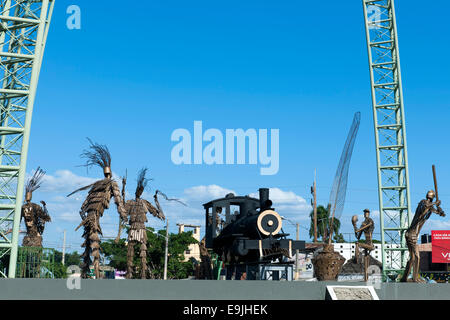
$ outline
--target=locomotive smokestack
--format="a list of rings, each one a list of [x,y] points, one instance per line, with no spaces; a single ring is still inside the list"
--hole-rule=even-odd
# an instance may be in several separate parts
[[[260,188],[259,191],[260,206],[260,210],[262,211],[272,206],[272,202],[273,201],[269,200],[269,188]]]

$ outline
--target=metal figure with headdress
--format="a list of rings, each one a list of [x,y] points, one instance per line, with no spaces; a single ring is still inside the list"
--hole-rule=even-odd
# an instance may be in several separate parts
[[[80,156],[87,159],[85,166],[88,168],[95,165],[100,166],[103,170],[104,178],[89,185],[76,190],[68,195],[69,196],[80,191],[89,189],[88,194],[80,209],[80,214],[82,221],[76,230],[83,226],[84,230],[83,236],[85,240],[82,246],[86,249],[81,256],[83,260],[82,267],[82,277],[86,278],[92,261],[97,280],[100,276],[99,269],[100,247],[100,241],[99,234],[103,236],[100,224],[100,218],[103,216],[104,210],[109,208],[111,198],[113,198],[120,216],[124,223],[127,219],[126,212],[124,208],[123,201],[117,182],[112,178],[111,163],[111,156],[107,146],[94,143],[89,139],[90,144],[89,149],[84,151]],[[93,261],[91,259],[92,255]]]
[[[158,200],[158,194],[162,195],[167,201],[177,201],[183,204],[182,202],[177,199],[169,199],[165,194],[158,190],[157,189],[153,197],[156,207],[151,204],[148,200],[141,198],[142,195],[148,183],[151,179],[146,178],[147,168],[144,168],[139,171],[134,200],[129,200],[125,202],[125,210],[129,219],[128,243],[127,262],[127,271],[126,278],[130,279],[133,277],[134,267],[133,262],[135,245],[140,243],[140,251],[139,255],[141,260],[140,276],[143,280],[147,278],[147,236],[145,224],[148,221],[146,215],[148,213],[161,220],[165,220],[165,216]],[[122,193],[125,201],[125,191],[126,177],[123,180],[123,188]],[[118,241],[121,233],[122,225],[120,225],[116,242]]]
[[[52,221],[48,213],[45,202],[41,201],[42,206],[32,202],[32,193],[39,188],[42,182],[45,172],[38,167],[32,177],[27,181],[25,189],[26,193],[25,199],[25,203],[22,207],[21,216],[24,219],[27,232],[23,240],[23,246],[30,247],[42,247],[42,236],[45,227],[45,223]]]

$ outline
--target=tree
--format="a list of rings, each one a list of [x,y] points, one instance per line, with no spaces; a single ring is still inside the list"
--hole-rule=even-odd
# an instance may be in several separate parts
[[[330,233],[330,222],[331,218],[327,208],[321,205],[317,206],[317,232],[318,238],[321,238],[323,243],[328,242],[328,238]],[[339,242],[337,243],[345,242],[343,235],[339,231],[341,224],[338,218],[335,217],[333,220],[333,238],[334,242]],[[314,237],[314,211],[311,211],[310,215],[311,221],[309,232],[310,239]]]
[[[184,262],[184,253],[188,248],[189,245],[198,242],[192,236],[192,231],[175,234],[169,234],[167,277],[170,279],[183,279],[193,274],[193,261]],[[147,228],[147,253],[148,269],[150,274],[150,278],[157,279],[162,279],[164,271],[165,243],[166,230],[160,230],[155,234],[153,228]],[[101,243],[101,251],[108,264],[118,270],[126,270],[127,266],[127,249],[125,239],[120,239],[117,244],[112,240],[105,241]],[[136,271],[140,269],[140,257],[135,257],[133,261]]]
[[[81,259],[80,254],[76,251],[75,251],[71,253],[65,253],[65,261],[63,266],[62,261],[62,252],[55,250],[55,254],[54,258],[55,260],[53,273],[55,278],[67,278],[67,268],[74,265],[79,267],[81,263]]]

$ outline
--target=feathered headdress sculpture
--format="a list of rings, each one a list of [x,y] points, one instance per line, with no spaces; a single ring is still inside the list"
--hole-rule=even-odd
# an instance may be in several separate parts
[[[45,175],[45,171],[38,167],[31,178],[27,182],[25,188],[26,193],[26,197],[28,201],[31,200],[31,196],[34,191],[39,188],[42,182],[42,180]]]
[[[139,198],[142,194],[144,190],[148,183],[148,181],[153,180],[145,177],[148,169],[146,168],[144,168],[139,171],[138,175],[136,191],[136,197]]]
[[[82,165],[88,168],[93,167],[91,166],[97,165],[104,169],[111,167],[111,156],[109,151],[106,145],[102,145],[94,142],[93,143],[91,139],[87,138],[90,143],[89,149],[83,151],[81,157],[87,159],[86,164]]]
[[[92,141],[91,139],[87,138],[90,144],[89,149],[85,149],[80,156],[87,159],[86,164],[82,165],[88,169],[93,166],[96,165],[100,166],[103,170],[105,176],[106,178],[107,174],[112,175],[111,170],[111,156],[109,151],[106,145],[101,145]],[[71,196],[77,192],[82,191],[88,189],[93,186],[95,182],[91,184],[78,189],[74,191],[67,195],[67,197]]]

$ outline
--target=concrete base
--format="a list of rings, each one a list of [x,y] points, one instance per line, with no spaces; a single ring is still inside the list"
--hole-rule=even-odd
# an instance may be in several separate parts
[[[365,285],[365,282],[338,282],[270,281],[226,281],[204,280],[98,280],[62,279],[0,279],[0,300],[40,300],[44,299],[61,300],[76,300],[81,299],[110,300],[114,299],[135,300],[324,300],[326,295],[326,285]],[[374,286],[380,300],[450,300],[450,284],[385,283],[381,283]]]

